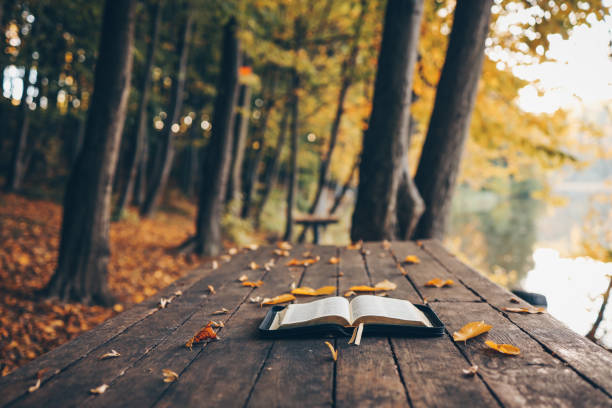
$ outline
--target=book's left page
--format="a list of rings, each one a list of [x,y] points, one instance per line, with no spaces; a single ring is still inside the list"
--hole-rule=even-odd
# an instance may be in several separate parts
[[[339,324],[345,326],[350,325],[350,320],[349,301],[342,297],[332,297],[302,304],[291,304],[284,310],[278,313],[277,317],[269,329],[299,327],[328,323]]]

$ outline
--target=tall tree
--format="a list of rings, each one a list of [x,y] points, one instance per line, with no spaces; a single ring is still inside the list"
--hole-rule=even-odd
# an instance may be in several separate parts
[[[147,111],[151,89],[151,76],[153,65],[155,51],[157,47],[161,22],[161,9],[163,4],[163,0],[156,0],[151,11],[151,24],[144,67],[142,81],[140,88],[140,96],[139,105],[136,122],[137,126],[134,135],[133,146],[128,159],[128,168],[127,179],[123,185],[119,195],[119,198],[115,212],[117,216],[121,215],[126,205],[131,201],[133,193],[140,162],[143,158],[143,152],[147,143],[148,116]],[[142,186],[146,186],[146,172],[142,172],[140,182]]]
[[[175,153],[175,135],[176,131],[175,127],[179,125],[180,116],[185,92],[185,84],[187,73],[187,69],[188,55],[191,37],[193,17],[188,1],[185,4],[185,19],[179,36],[179,40],[177,50],[179,54],[179,58],[176,71],[177,72],[172,91],[170,102],[171,103],[165,126],[165,135],[161,144],[158,156],[159,160],[155,164],[152,177],[148,185],[146,198],[141,209],[141,215],[147,217],[152,215],[156,210],[167,183],[170,173]]]
[[[423,7],[423,0],[388,0],[385,14],[383,35],[378,62],[372,111],[368,130],[364,132],[363,145],[359,173],[359,188],[355,208],[352,219],[351,240],[380,240],[393,238],[395,233],[397,193],[402,170],[403,161],[407,160],[407,140],[409,129],[412,80],[417,51],[417,43]]]
[[[19,105],[20,121],[19,127],[15,134],[13,145],[13,151],[11,161],[5,186],[5,191],[16,191],[20,189],[26,172],[26,153],[27,143],[30,126],[30,114],[26,95],[26,91],[30,74],[23,77],[24,84],[22,97]]]
[[[444,233],[461,158],[467,134],[483,63],[485,43],[489,28],[492,0],[476,0],[472,2],[457,2],[446,57],[438,85],[433,110],[415,178],[416,185],[424,200],[426,209],[421,218],[414,234],[414,238],[442,238]]]
[[[208,256],[217,255],[222,248],[220,220],[221,220],[231,158],[232,144],[232,128],[234,112],[238,90],[238,70],[241,62],[236,19],[232,17],[225,25],[223,34],[222,57],[219,77],[217,83],[217,94],[215,99],[212,120],[213,125],[208,146],[203,151],[203,172],[200,185],[198,213],[196,224],[196,235],[182,245],[182,251],[193,251],[199,254]]]
[[[131,76],[135,0],[114,1],[106,0],[98,58],[95,71],[94,90],[88,115],[84,145],[70,175],[64,199],[62,228],[57,269],[45,290],[48,296],[77,300],[86,303],[109,304],[113,301],[106,282],[108,261],[110,256],[109,235],[111,188],[116,165],[120,140],[124,124]]]
[[[251,96],[251,87],[246,84],[242,84],[239,90],[238,105],[238,109],[234,117],[232,152],[232,162],[230,168],[230,175],[226,197],[226,201],[239,200],[242,195],[242,172],[246,142],[249,124]]]

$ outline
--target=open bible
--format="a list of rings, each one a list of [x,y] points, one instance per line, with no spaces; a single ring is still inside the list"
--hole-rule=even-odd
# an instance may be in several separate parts
[[[285,307],[275,307],[269,312],[259,329],[268,335],[275,336],[286,334],[304,334],[327,331],[337,331],[348,335],[356,325],[364,323],[365,330],[371,332],[377,331],[403,334],[428,335],[441,335],[443,331],[443,325],[429,307],[421,305],[413,305],[410,301],[369,295],[356,296],[350,303],[345,297],[331,297],[303,304],[292,304]]]

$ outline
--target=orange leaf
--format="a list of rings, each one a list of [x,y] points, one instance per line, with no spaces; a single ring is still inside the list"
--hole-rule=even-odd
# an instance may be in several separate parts
[[[276,255],[281,256],[288,257],[290,254],[288,250],[274,249],[273,253]]]
[[[340,259],[336,257],[331,257],[333,258],[330,258],[328,262],[330,263],[328,264],[334,264],[334,265],[339,263],[340,261]]]
[[[509,344],[498,344],[492,341],[488,340],[484,342],[487,346],[500,352],[500,353],[512,355],[519,355],[521,350],[517,347]]]
[[[394,290],[397,288],[397,284],[393,283],[386,279],[382,281],[377,283],[374,287],[376,290],[382,290],[387,291]]]
[[[292,249],[292,245],[288,242],[284,241],[280,241],[276,243],[278,249],[285,250],[290,250]]]
[[[201,342],[208,339],[218,339],[216,332],[212,328],[212,322],[209,322],[206,326],[199,330],[191,339],[186,342],[185,346],[191,350],[193,345],[193,344]]]
[[[361,240],[355,243],[349,244],[347,247],[348,250],[357,250],[362,248],[363,241]]]
[[[325,286],[315,290],[315,289],[308,287],[300,287],[292,290],[291,293],[295,295],[317,296],[335,294],[336,288],[335,286]]]
[[[514,307],[503,307],[502,310],[509,312],[520,313],[524,313],[535,314],[544,313],[546,312],[546,308],[542,307],[535,307],[531,308],[523,307],[518,308]]]
[[[354,286],[350,287],[349,291],[360,292],[375,292],[376,290],[376,288],[370,286],[364,285],[357,285],[359,286]]]
[[[287,266],[308,266],[313,264],[317,262],[317,260],[315,259],[308,259],[300,260],[293,258],[293,259],[289,261],[286,265]]]
[[[256,282],[246,281],[242,282],[242,286],[246,286],[254,288],[261,286],[263,283],[263,281],[259,280]]]
[[[327,345],[330,350],[332,357],[334,361],[337,361],[338,354],[338,350],[335,350],[333,346],[329,341],[328,341],[323,342]]]
[[[248,66],[241,66],[239,69],[239,76],[246,76],[251,74],[252,72],[252,67]]]
[[[167,369],[162,369],[163,379],[164,383],[170,383],[176,381],[179,377],[179,375],[175,372],[171,370]]]
[[[296,299],[294,295],[290,294],[282,294],[272,298],[265,298],[262,303],[262,305],[273,305],[292,301]]]
[[[351,290],[347,291],[346,291],[343,296],[346,297],[354,296],[357,295],[356,292],[355,292]]]
[[[251,270],[255,270],[259,269],[259,265],[258,264],[254,262],[250,262],[249,267]]]
[[[462,327],[459,331],[453,333],[453,337],[454,341],[466,341],[471,338],[472,338],[489,331],[493,326],[484,323],[484,321],[476,322],[471,322]]]
[[[411,264],[418,264],[421,262],[419,258],[415,255],[409,255],[405,257],[404,262]]]
[[[425,283],[425,286],[430,287],[435,287],[440,288],[445,286],[449,286],[454,284],[454,281],[450,279],[445,280],[445,281],[439,278],[435,278]]]

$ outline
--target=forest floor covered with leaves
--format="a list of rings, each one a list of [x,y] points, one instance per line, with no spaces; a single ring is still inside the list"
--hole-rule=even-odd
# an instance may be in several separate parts
[[[89,330],[133,304],[143,300],[208,260],[202,258],[175,254],[172,250],[194,232],[195,209],[186,204],[172,211],[160,212],[151,219],[141,219],[134,213],[130,212],[120,221],[111,224],[111,260],[109,266],[109,284],[118,301],[112,308],[61,302],[42,298],[36,294],[50,279],[56,266],[62,213],[61,205],[49,201],[27,198],[11,194],[0,194],[0,373],[3,377],[23,364]]]

